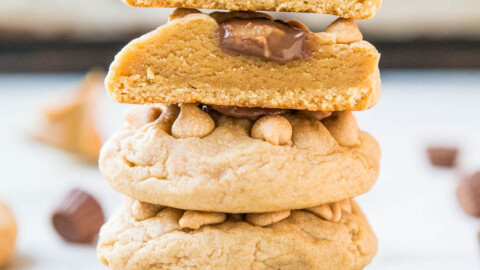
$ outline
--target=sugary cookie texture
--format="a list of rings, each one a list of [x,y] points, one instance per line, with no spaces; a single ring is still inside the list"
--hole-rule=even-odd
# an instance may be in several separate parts
[[[133,214],[132,201],[127,201],[121,208],[117,210],[101,230],[97,251],[100,260],[113,270],[128,269],[132,270],[165,269],[313,269],[317,270],[328,269],[362,269],[370,262],[377,250],[377,241],[365,217],[356,204],[352,201],[352,213],[343,215],[337,223],[322,219],[312,213],[300,210],[291,211],[290,215],[286,218],[266,226],[255,226],[232,215],[222,217],[222,222],[201,226],[198,230],[181,227],[182,220],[189,211],[171,208],[163,208],[153,216],[139,221]]]
[[[266,14],[254,12],[218,12],[203,14],[195,10],[178,9],[170,16],[171,22],[131,42],[117,54],[106,79],[106,86],[110,96],[114,101],[125,103],[200,103],[219,105],[293,109],[316,111],[365,110],[375,105],[380,95],[380,77],[378,68],[379,54],[373,45],[365,41],[353,20],[339,18],[323,32],[313,33],[298,21],[276,21]]]
[[[366,19],[372,17],[381,6],[383,0],[306,0],[302,1],[296,0],[243,0],[241,1],[235,0],[147,0],[122,0],[126,3],[132,6],[145,7],[174,7],[200,9],[223,9],[243,11],[255,11],[260,10],[271,11],[294,12],[305,12],[337,15],[341,17],[357,19]]]
[[[329,114],[287,111],[280,115],[262,115],[255,121],[244,118],[228,117],[213,110],[206,112],[194,105],[182,104],[181,106],[169,105],[165,107],[145,105],[141,107],[147,116],[153,110],[161,110],[159,117],[140,127],[136,121],[145,121],[138,113],[126,112],[127,124],[114,134],[102,149],[100,157],[100,169],[111,186],[118,191],[137,200],[181,209],[233,213],[272,212],[293,209],[302,209],[352,198],[368,191],[374,184],[378,176],[380,152],[377,142],[369,134],[359,131],[354,116],[349,112],[336,112]],[[182,127],[182,132],[175,131],[176,127]]]

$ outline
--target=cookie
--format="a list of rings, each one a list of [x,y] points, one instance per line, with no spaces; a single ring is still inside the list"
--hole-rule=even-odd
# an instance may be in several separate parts
[[[336,15],[341,17],[357,19],[365,19],[373,17],[382,4],[382,0],[365,1],[363,0],[312,0],[300,1],[296,0],[278,1],[251,0],[247,1],[239,1],[229,0],[225,1],[213,0],[188,1],[170,0],[122,0],[126,3],[132,6],[143,7],[174,7],[200,9],[223,9],[243,11],[255,11],[260,10],[286,12],[302,12],[328,14]]]
[[[365,217],[356,204],[352,202],[352,213],[343,215],[337,223],[324,220],[309,212],[300,210],[292,211],[287,218],[266,226],[257,226],[229,215],[223,222],[202,226],[198,229],[181,228],[180,221],[186,214],[184,210],[169,208],[162,209],[155,216],[138,221],[133,214],[132,202],[127,202],[118,209],[101,229],[97,251],[100,261],[112,269],[282,269],[362,269],[370,262],[377,250],[377,241]]]
[[[255,121],[225,116],[214,111],[204,112],[193,104],[182,104],[180,109],[176,104],[165,107],[158,118],[140,127],[134,120],[143,121],[143,117],[126,117],[129,121],[108,140],[101,151],[99,165],[101,172],[114,189],[137,200],[182,209],[233,213],[266,212],[307,208],[351,198],[366,192],[372,187],[378,177],[380,152],[377,141],[369,134],[359,131],[352,112],[336,112],[321,121],[317,120],[318,114],[289,111],[281,115],[267,115]],[[148,106],[144,106],[145,114],[150,110]]]
[[[271,19],[270,15],[254,12],[218,12],[203,14],[193,10],[175,10],[169,23],[131,42],[115,57],[106,79],[106,87],[111,98],[116,102],[140,104],[149,103],[201,103],[213,105],[325,111],[364,110],[375,105],[380,95],[380,77],[378,68],[379,54],[373,45],[365,41],[353,20],[339,19],[321,33],[312,33],[298,21],[283,22]]]
[[[1,267],[10,261],[14,253],[15,249],[15,243],[17,232],[17,228],[14,216],[10,210],[7,205],[6,205],[0,201],[0,267]]]

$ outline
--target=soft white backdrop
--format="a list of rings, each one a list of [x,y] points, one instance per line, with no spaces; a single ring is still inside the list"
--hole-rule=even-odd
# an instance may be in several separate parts
[[[456,72],[385,71],[383,75],[382,98],[377,106],[369,111],[356,113],[361,128],[373,134],[380,142],[383,154],[380,179],[372,190],[358,199],[379,239],[379,254],[367,269],[480,269],[480,248],[477,238],[477,231],[480,227],[480,220],[468,217],[463,213],[456,200],[455,190],[459,174],[480,168],[480,71]],[[42,101],[70,88],[81,78],[80,74],[61,75],[45,74],[41,75],[0,75],[0,165],[0,197],[11,205],[19,222],[18,254],[9,269],[105,269],[96,259],[94,245],[74,245],[64,243],[55,233],[50,224],[50,212],[68,189],[79,186],[91,192],[99,198],[108,214],[121,202],[121,195],[111,190],[96,168],[80,163],[63,152],[29,141],[27,134],[34,129],[39,112],[38,107]],[[454,171],[435,169],[429,166],[425,153],[425,146],[433,142],[459,144],[462,149],[462,166],[460,170]],[[114,104],[104,94],[99,103],[99,125],[105,138],[123,123],[122,112],[127,105]]]

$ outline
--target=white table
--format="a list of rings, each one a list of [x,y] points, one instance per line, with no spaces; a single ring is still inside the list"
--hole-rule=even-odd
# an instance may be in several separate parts
[[[375,135],[383,149],[382,167],[380,179],[372,191],[358,199],[369,219],[379,239],[380,248],[377,256],[367,269],[480,269],[480,249],[476,236],[480,221],[469,217],[463,213],[456,200],[455,191],[458,172],[435,169],[429,166],[425,154],[425,145],[434,142],[458,143],[462,147],[463,171],[480,168],[480,72],[422,72],[418,71],[398,72],[389,71],[383,73],[383,96],[378,106],[369,111],[356,113],[361,128]],[[74,245],[64,243],[53,230],[50,223],[50,214],[58,200],[72,187],[80,186],[96,195],[109,214],[121,201],[121,195],[111,190],[101,176],[96,167],[80,163],[63,152],[29,141],[27,134],[33,130],[41,101],[68,89],[81,78],[80,74],[0,75],[0,121],[2,128],[0,135],[0,197],[12,206],[19,224],[18,253],[9,269],[105,269],[96,259],[94,245]],[[107,138],[122,122],[122,112],[126,105],[113,104],[105,95],[101,99],[100,124],[103,133]]]

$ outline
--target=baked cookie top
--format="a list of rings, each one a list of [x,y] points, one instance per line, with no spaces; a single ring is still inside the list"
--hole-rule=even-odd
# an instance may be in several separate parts
[[[221,221],[214,224],[205,224],[198,229],[190,229],[181,225],[188,217],[193,217],[188,211],[172,208],[157,209],[154,215],[139,219],[135,202],[128,200],[113,215],[101,230],[97,250],[98,258],[111,269],[281,269],[363,269],[371,260],[377,251],[377,241],[365,217],[357,205],[352,201],[351,213],[345,213],[338,222],[327,221],[310,212],[298,210],[294,211],[287,217],[277,222],[262,226],[255,225],[229,214]]]
[[[103,148],[100,157],[100,169],[107,180],[114,189],[137,200],[181,209],[235,213],[266,212],[306,208],[351,198],[368,191],[376,181],[379,169],[380,149],[375,139],[366,133],[359,131],[355,118],[351,112],[338,112],[331,114],[323,112],[288,111],[280,115],[268,114],[255,121],[244,118],[229,117],[214,111],[204,112],[196,104],[181,104],[180,108],[176,104],[163,108],[156,106],[145,106],[135,107],[124,115],[128,123],[113,135]]]
[[[132,6],[143,7],[171,7],[201,9],[224,9],[240,11],[261,11],[298,12],[302,12],[326,14],[331,14],[346,18],[361,19],[365,19],[373,17],[382,4],[382,0],[305,0],[301,1],[297,0],[272,0],[268,1],[262,0],[195,0],[197,1],[181,0],[122,0],[126,3]]]
[[[265,14],[256,12],[215,12],[207,15],[195,10],[178,9],[174,12],[169,23],[131,42],[118,53],[110,67],[106,80],[106,88],[111,98],[116,102],[140,104],[147,103],[201,103],[217,105],[259,107],[321,111],[364,110],[376,105],[380,95],[380,76],[378,68],[379,54],[373,45],[362,40],[362,35],[352,19],[337,19],[324,32],[313,33],[298,21],[278,21]]]

